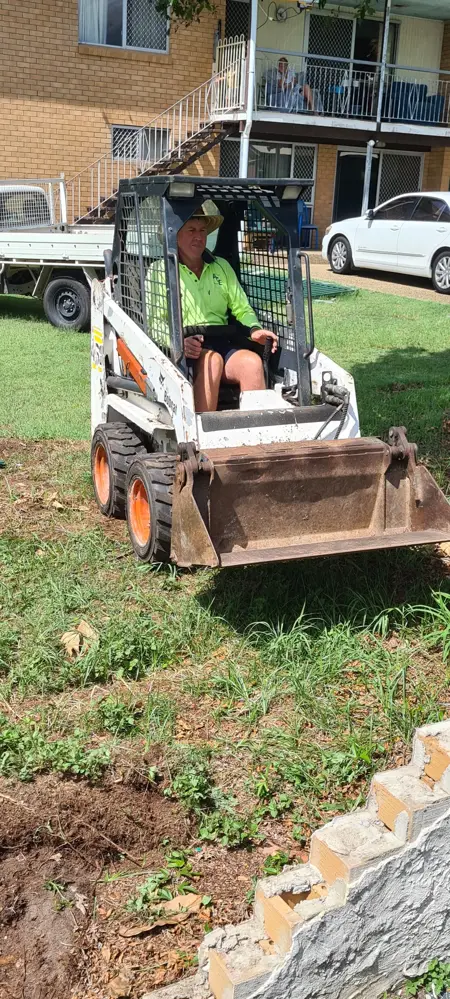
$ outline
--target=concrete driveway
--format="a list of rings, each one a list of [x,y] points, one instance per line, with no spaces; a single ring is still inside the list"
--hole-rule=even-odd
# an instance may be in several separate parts
[[[369,270],[358,270],[358,272],[340,276],[333,273],[327,262],[324,262],[318,253],[310,253],[312,278],[362,289],[411,298],[437,302],[450,308],[450,295],[442,295],[435,292],[430,281],[419,278],[391,274]]]

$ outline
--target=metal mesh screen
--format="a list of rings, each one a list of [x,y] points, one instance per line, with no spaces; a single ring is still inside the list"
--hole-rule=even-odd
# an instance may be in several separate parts
[[[237,35],[244,35],[247,39],[249,35],[250,17],[250,7],[249,0],[227,0],[226,4],[225,21],[225,38],[231,38]]]
[[[230,139],[226,139],[221,142],[220,149],[220,177],[239,177],[240,145],[239,140]]]
[[[421,154],[408,156],[397,154],[383,154],[382,159],[378,203],[380,204],[395,196],[420,190],[422,159]]]
[[[119,231],[120,247],[120,255],[118,265],[118,294],[120,305],[130,318],[134,320],[168,354],[170,346],[170,329],[168,315],[165,271],[161,238],[161,212],[160,201],[158,197],[139,198],[133,194],[124,194],[121,199]]]
[[[241,266],[240,280],[252,307],[261,323],[277,333],[283,346],[295,350],[295,344],[292,327],[288,322],[287,297],[288,270],[287,255],[288,244],[286,234],[262,214],[259,204],[253,203],[246,209],[239,236],[239,251]]]
[[[319,14],[310,14],[308,51],[316,55],[323,55],[328,57],[350,59],[352,54],[353,20],[334,16],[323,16]]]
[[[0,230],[37,228],[50,225],[59,219],[55,202],[55,194],[50,185],[46,183],[45,188],[7,185],[0,185]]]
[[[312,146],[294,145],[294,152],[293,176],[297,178],[313,178],[315,174],[315,169],[316,147]],[[313,201],[313,187],[307,188],[303,195],[303,199],[308,206],[311,206]]]
[[[167,20],[164,14],[159,13],[156,9],[154,0],[127,0],[126,19],[126,45],[134,48],[153,49],[165,51],[167,47]]]

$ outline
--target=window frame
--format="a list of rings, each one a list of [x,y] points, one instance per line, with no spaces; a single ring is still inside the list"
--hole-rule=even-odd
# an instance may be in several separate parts
[[[138,46],[133,46],[126,44],[127,30],[127,0],[122,0],[122,45],[116,45],[107,43],[82,40],[80,36],[81,8],[82,0],[78,0],[78,43],[81,45],[86,45],[98,48],[106,48],[112,51],[132,51],[160,55],[168,55],[170,48],[170,17],[166,18],[166,45],[165,49],[159,48],[150,48]]]
[[[441,221],[441,218],[446,210],[450,215],[450,206],[443,198],[435,197],[425,193],[421,197],[414,210],[411,220],[420,223],[427,223],[436,224]],[[421,201],[425,201],[423,200],[435,201],[441,204],[441,208],[437,217],[437,218],[420,219],[416,217],[416,213]],[[446,225],[450,223],[450,218],[446,222],[445,218],[443,221]]]
[[[411,221],[417,206],[421,198],[421,193],[406,195],[401,195],[389,202],[382,205],[375,209],[372,221],[379,221],[394,222],[398,221],[403,222]],[[390,207],[394,208],[411,198],[412,199],[417,199],[417,203],[413,207],[409,218],[397,218],[393,217],[383,218],[385,217],[379,218],[381,212],[387,211]]]
[[[171,134],[170,129],[152,128],[152,126],[141,126],[125,125],[114,123],[111,126],[111,157],[113,162],[117,162],[124,158],[132,162],[144,161],[149,157],[143,156],[143,140],[147,143],[147,147],[150,152],[150,139],[152,130],[156,134],[160,135],[164,131],[167,143],[167,152],[170,144]],[[129,132],[129,139],[132,139],[133,135],[139,135],[137,153],[136,157],[128,156],[124,157],[114,152],[114,129],[119,129],[123,132]],[[163,153],[160,158],[167,154]]]

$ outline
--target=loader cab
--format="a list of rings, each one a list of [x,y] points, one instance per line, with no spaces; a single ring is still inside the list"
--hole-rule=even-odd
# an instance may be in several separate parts
[[[309,359],[313,349],[312,311],[309,300],[304,301],[301,252],[299,247],[297,201],[311,185],[311,180],[238,180],[194,178],[186,176],[168,177],[144,178],[121,182],[113,254],[113,258],[117,279],[115,294],[122,308],[175,364],[183,376],[188,377],[183,348],[183,324],[178,265],[177,234],[182,225],[207,201],[212,201],[224,220],[219,230],[208,237],[208,249],[231,264],[262,324],[276,333],[279,339],[279,350],[271,359],[266,373],[268,388],[280,391],[296,386],[299,406],[311,404],[311,381]],[[220,404],[230,408],[240,405],[235,393]]]

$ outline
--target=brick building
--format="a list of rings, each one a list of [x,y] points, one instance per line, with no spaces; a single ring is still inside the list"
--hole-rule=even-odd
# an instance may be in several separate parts
[[[448,0],[407,0],[399,6],[387,0],[375,0],[376,14],[362,22],[355,19],[356,0],[348,0],[345,7],[333,0],[320,12],[311,0],[301,0],[301,9],[288,0],[219,0],[216,13],[203,16],[199,24],[166,32],[166,19],[156,12],[153,0],[0,0],[2,27],[0,42],[0,113],[5,139],[0,157],[0,178],[54,176],[65,172],[74,219],[104,203],[121,176],[139,173],[157,161],[162,171],[169,165],[210,174],[238,175],[239,171],[268,176],[311,176],[316,181],[310,195],[311,212],[321,234],[332,219],[360,212],[368,142],[374,140],[370,201],[371,205],[409,189],[448,189],[450,182],[450,25]]]

